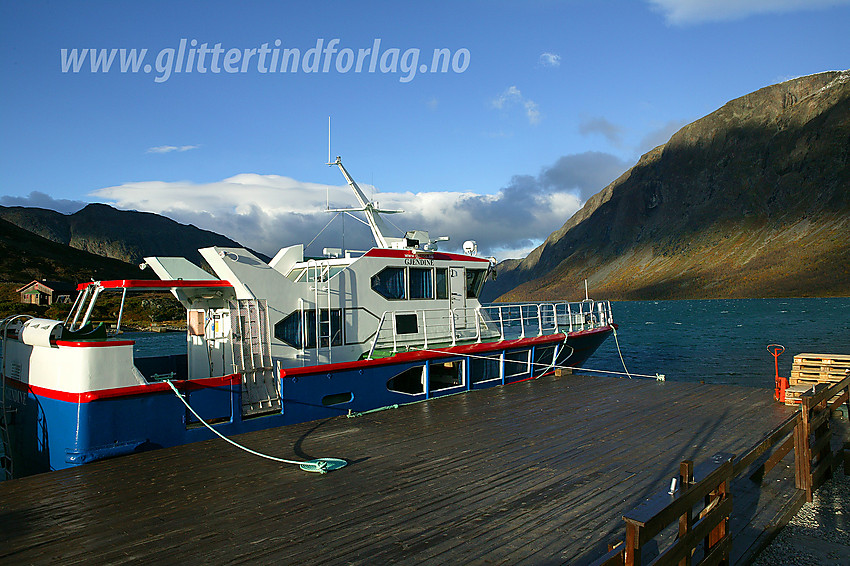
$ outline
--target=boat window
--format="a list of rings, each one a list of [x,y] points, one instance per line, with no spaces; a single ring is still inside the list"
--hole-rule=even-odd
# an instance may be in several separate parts
[[[418,323],[417,316],[414,312],[410,314],[395,314],[395,328],[397,334],[413,334],[418,333]]]
[[[328,279],[332,278],[344,270],[348,267],[347,265],[344,265],[340,266],[332,266],[329,268]]]
[[[478,298],[485,279],[486,271],[478,269],[466,269],[466,294],[467,298]]]
[[[295,311],[274,325],[274,338],[296,348],[301,348],[302,341],[301,322],[301,315],[300,311]]]
[[[553,345],[551,346],[539,346],[534,348],[534,357],[532,371],[535,375],[539,375],[546,371],[550,370],[554,367],[556,347]]]
[[[476,383],[501,378],[500,372],[501,362],[499,357],[485,357],[483,356],[470,359],[470,368],[471,382]]]
[[[428,268],[417,268],[411,267],[409,270],[409,286],[410,284],[409,295],[410,299],[430,299],[434,298],[434,291],[433,284],[432,269]]]
[[[315,348],[317,343],[317,336],[320,347],[337,346],[342,345],[343,339],[340,309],[320,309],[319,314],[319,332],[317,333],[316,311],[312,309],[303,311],[303,320],[306,324],[306,333],[303,332],[302,319],[302,314],[301,310],[292,312],[274,326],[274,337],[290,346],[297,348]]]
[[[354,398],[354,394],[351,392],[346,392],[344,393],[340,393],[327,395],[323,397],[322,402],[323,406],[333,406],[352,402]]]
[[[435,280],[436,284],[436,299],[448,299],[448,277],[446,268],[436,268],[436,276]]]
[[[387,299],[405,299],[405,291],[404,268],[394,267],[388,267],[371,277],[371,288]]]
[[[298,280],[303,274],[305,270],[304,268],[298,268],[291,270],[287,276],[287,278],[295,282],[299,281]]]
[[[510,377],[514,376],[523,375],[528,373],[529,359],[529,350],[520,350],[506,353],[505,355],[504,372],[506,377]]]
[[[320,324],[319,341],[321,347],[336,346],[342,345],[343,340],[342,334],[341,313],[341,309],[320,309]]]
[[[430,391],[437,391],[454,387],[460,386],[464,384],[464,366],[463,362],[459,360],[441,363],[429,363],[429,374],[428,379]]]
[[[424,366],[415,366],[404,371],[388,380],[387,385],[388,390],[401,393],[412,394],[419,394],[424,393],[424,381],[423,372]]]

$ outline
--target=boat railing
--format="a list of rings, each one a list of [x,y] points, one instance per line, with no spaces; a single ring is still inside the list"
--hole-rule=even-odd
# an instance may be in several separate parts
[[[460,343],[478,343],[485,341],[513,340],[560,333],[580,332],[611,325],[613,320],[609,301],[582,301],[574,302],[498,304],[473,307],[449,309],[412,309],[384,312],[381,317],[367,357],[371,360],[376,350],[389,350],[393,353],[425,349],[442,346],[454,346]]]

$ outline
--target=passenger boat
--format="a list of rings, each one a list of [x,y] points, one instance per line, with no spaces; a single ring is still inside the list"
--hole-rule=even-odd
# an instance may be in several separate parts
[[[144,263],[161,279],[84,282],[68,317],[63,321],[17,316],[2,321],[3,468],[7,476],[19,476],[83,464],[105,458],[212,438],[212,433],[198,417],[223,436],[360,412],[535,378],[560,367],[581,365],[614,330],[609,301],[595,301],[480,305],[479,296],[486,279],[494,274],[495,260],[478,257],[474,241],[464,244],[465,254],[440,252],[426,230],[411,230],[399,238],[391,235],[381,214],[389,213],[369,201],[338,158],[331,165],[338,166],[361,205],[354,209],[363,213],[375,239],[375,246],[364,253],[325,248],[324,258],[307,258],[302,244],[283,248],[267,263],[246,249],[212,247],[199,250],[213,274],[181,257],[148,257]],[[102,293],[122,293],[118,329],[128,291],[169,290],[186,309],[186,354],[135,358],[134,343],[91,323],[94,306]],[[188,406],[171,390],[172,383]]]

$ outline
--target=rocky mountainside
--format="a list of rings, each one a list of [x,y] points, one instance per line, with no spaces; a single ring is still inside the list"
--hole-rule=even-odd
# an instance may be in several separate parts
[[[585,203],[584,207],[522,261],[503,264],[498,280],[485,286],[487,300],[583,299],[585,278],[594,297],[616,299],[653,299],[792,296],[850,296],[850,71],[819,73],[770,86],[731,101],[716,111],[682,128],[665,144],[642,156],[637,164]]]
[[[148,279],[156,276],[149,270],[141,271],[137,265],[85,252],[44,238],[4,220],[0,219],[0,281],[4,282],[27,283],[35,279],[45,279],[78,282],[88,281],[92,278],[100,280],[132,278],[137,279]]]
[[[181,224],[165,217],[152,213],[118,210],[105,204],[90,204],[78,212],[68,215],[45,209],[25,207],[0,207],[0,218],[52,241],[95,254],[131,263],[139,264],[145,256],[182,256],[197,264],[201,264],[201,257],[197,249],[210,246],[243,247],[236,242],[219,234],[189,225]]]

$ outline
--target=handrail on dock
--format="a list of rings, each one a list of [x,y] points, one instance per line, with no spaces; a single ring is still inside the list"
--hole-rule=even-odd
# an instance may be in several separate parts
[[[658,494],[624,516],[626,527],[626,537],[609,546],[608,552],[593,562],[592,566],[637,566],[641,564],[641,549],[664,529],[678,519],[680,529],[676,540],[651,561],[656,565],[692,564],[693,555],[699,544],[703,541],[704,553],[700,564],[728,564],[731,545],[728,522],[732,512],[731,480],[749,472],[749,478],[757,483],[793,449],[795,462],[795,494],[789,499],[789,506],[798,509],[803,501],[812,502],[814,491],[830,477],[842,450],[832,453],[829,420],[831,412],[846,402],[850,411],[850,376],[830,386],[820,384],[802,395],[800,408],[737,459],[731,454],[719,454],[695,470],[691,461],[681,461],[679,477],[675,480],[681,487],[681,494],[672,486],[670,492]],[[694,523],[693,508],[704,496],[705,506]],[[770,455],[752,471],[752,466],[771,450]]]

